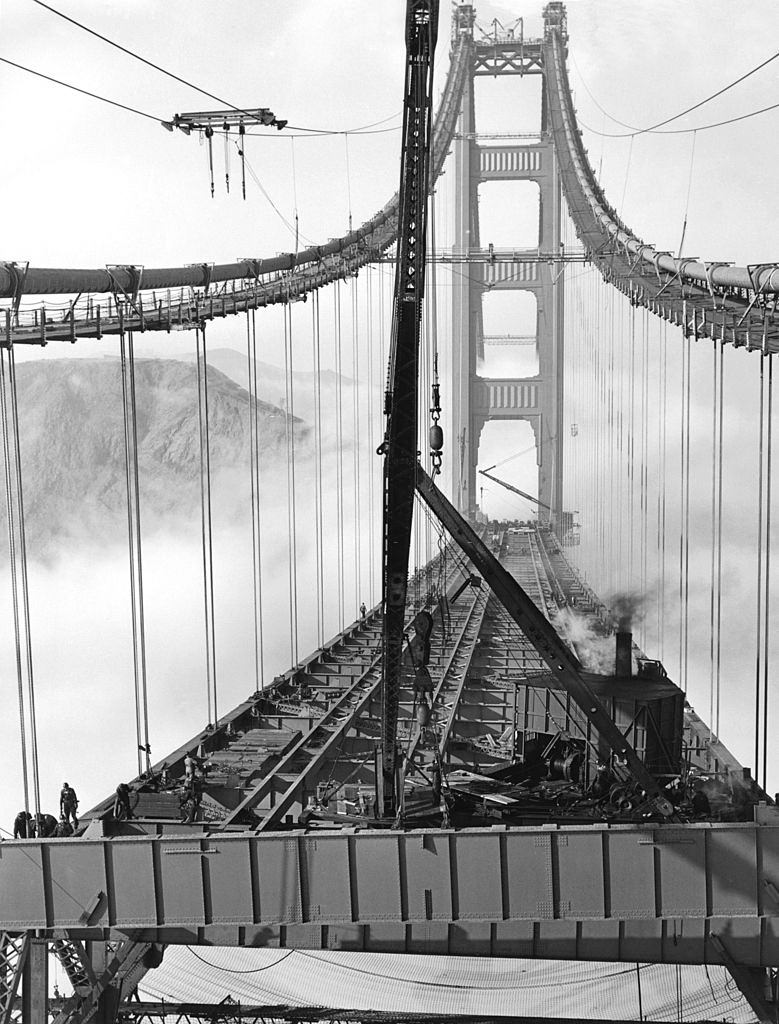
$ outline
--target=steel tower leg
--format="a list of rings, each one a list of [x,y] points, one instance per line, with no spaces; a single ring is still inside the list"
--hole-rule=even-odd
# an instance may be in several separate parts
[[[22,986],[22,1024],[48,1024],[48,943],[46,939],[30,938],[27,956],[23,967]]]

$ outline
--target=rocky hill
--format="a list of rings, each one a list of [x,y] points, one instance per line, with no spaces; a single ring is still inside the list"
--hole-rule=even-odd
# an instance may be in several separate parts
[[[92,359],[36,359],[17,365],[27,535],[31,552],[41,554],[63,537],[88,533],[91,539],[117,539],[126,527],[125,457],[120,364],[116,358]],[[196,520],[200,507],[200,467],[196,368],[179,360],[136,359],[137,422],[143,531],[163,528],[178,519]],[[215,368],[209,367],[210,450],[215,500],[227,508],[249,488],[249,396],[244,389]],[[267,402],[257,402],[263,465],[286,459],[284,411]],[[310,431],[301,420],[295,419],[295,437],[305,451]],[[5,520],[4,497],[0,499]]]

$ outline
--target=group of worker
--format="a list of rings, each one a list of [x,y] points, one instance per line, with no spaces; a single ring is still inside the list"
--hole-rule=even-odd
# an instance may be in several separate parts
[[[14,839],[43,838],[63,838],[72,836],[79,825],[77,814],[78,800],[76,791],[65,781],[60,794],[60,816],[59,820],[51,814],[37,813],[34,817],[29,811],[23,810],[18,813],[14,821]]]

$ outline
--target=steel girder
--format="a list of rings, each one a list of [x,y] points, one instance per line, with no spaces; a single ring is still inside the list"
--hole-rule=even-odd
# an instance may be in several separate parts
[[[23,933],[19,934],[2,931],[0,935],[0,1024],[8,1024],[19,1017],[16,1000],[29,948],[29,936]]]
[[[301,832],[74,841],[34,840],[4,843],[0,869],[0,921],[18,931],[65,928],[73,939],[131,938],[140,943],[229,945],[675,963],[723,963],[724,950],[734,963],[747,967],[779,966],[779,818],[774,808],[764,808],[755,823],[608,825],[473,828],[460,830]],[[96,886],[106,894],[99,911],[88,924],[79,919]],[[116,976],[105,971],[103,985]]]

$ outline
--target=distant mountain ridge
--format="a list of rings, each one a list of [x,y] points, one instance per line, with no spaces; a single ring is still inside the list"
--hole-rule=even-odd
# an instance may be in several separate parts
[[[91,359],[32,360],[18,364],[17,372],[27,537],[31,551],[46,550],[59,536],[89,532],[92,537],[113,534],[122,526],[126,512],[125,456],[120,362],[116,358]],[[141,513],[144,530],[164,527],[167,517],[197,517],[200,506],[200,460],[196,369],[192,364],[176,359],[136,359],[135,367]],[[250,400],[246,390],[212,366],[208,374],[211,470],[214,479],[232,470],[240,474],[248,489]],[[285,459],[286,412],[261,399],[257,405],[263,461]],[[295,437],[301,453],[306,450],[310,429],[295,416]],[[0,504],[5,519],[4,495]]]

